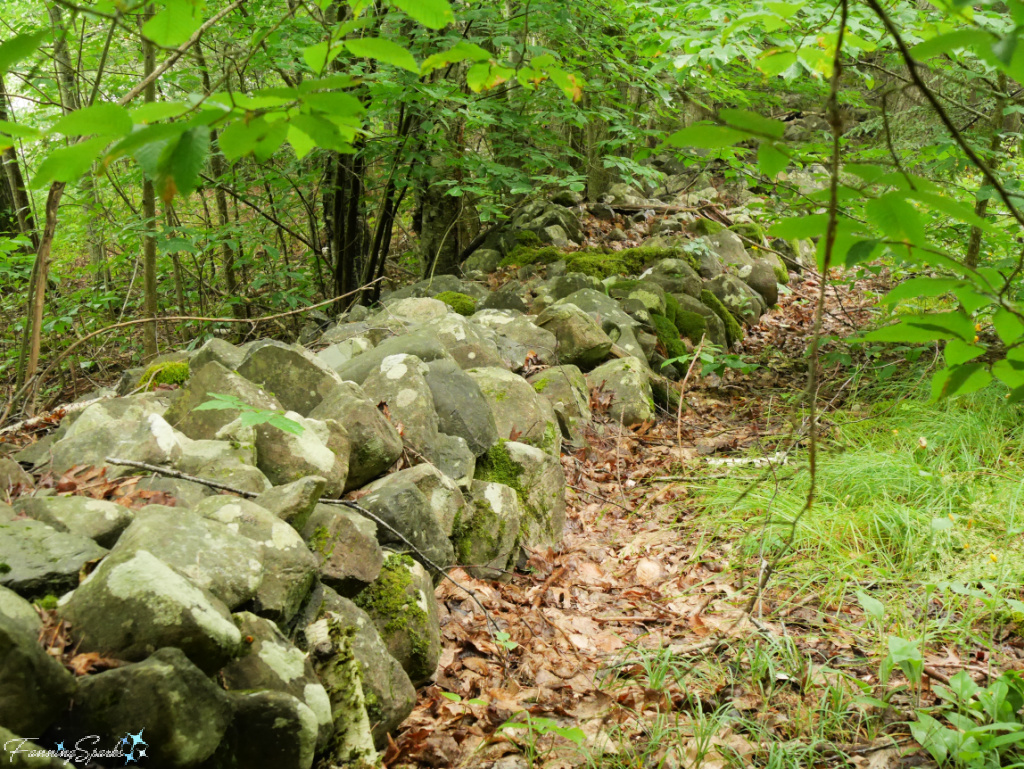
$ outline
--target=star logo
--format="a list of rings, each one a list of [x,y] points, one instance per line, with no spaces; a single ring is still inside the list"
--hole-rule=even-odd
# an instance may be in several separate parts
[[[57,744],[56,749],[58,753],[63,751],[64,749],[64,743],[62,742]]]
[[[121,740],[121,744],[127,745],[130,739],[131,745],[125,755],[125,765],[138,762],[138,760],[146,756],[145,748],[149,746],[142,738],[144,728],[139,733],[135,734],[129,733]]]

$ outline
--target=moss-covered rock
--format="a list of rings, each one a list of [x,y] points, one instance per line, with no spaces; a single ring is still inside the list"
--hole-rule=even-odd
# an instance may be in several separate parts
[[[608,414],[614,422],[620,423],[625,427],[636,427],[655,418],[655,408],[649,370],[635,358],[627,357],[603,364],[587,375],[587,383],[591,389],[600,389],[612,395],[612,402]]]
[[[725,325],[726,334],[728,347],[731,348],[735,343],[743,338],[744,333],[742,327],[733,315],[717,297],[708,290],[701,291],[701,302],[715,312]]]
[[[460,512],[452,537],[458,563],[476,578],[501,580],[510,577],[518,556],[517,540],[522,516],[522,504],[516,491],[509,486],[498,483],[474,480],[470,493],[471,504]]]
[[[471,297],[463,293],[452,291],[446,291],[436,295],[434,298],[446,304],[459,314],[465,316],[470,316],[476,312],[476,301]]]
[[[657,315],[652,315],[651,317],[658,340],[665,349],[669,359],[676,358],[686,354],[686,348],[681,340],[679,332],[675,324],[665,316]]]
[[[698,235],[705,236],[713,235],[725,229],[724,225],[716,221],[707,218],[699,217],[691,223],[688,228],[690,232]]]
[[[699,314],[682,310],[677,313],[675,324],[680,333],[694,343],[699,343],[706,333],[708,328],[705,319]]]
[[[608,251],[598,248],[588,248],[566,254],[552,247],[542,248],[518,247],[502,261],[502,266],[521,266],[533,264],[546,264],[564,259],[567,271],[582,273],[601,280],[616,275],[636,275],[643,271],[646,265],[665,259],[676,258],[686,258],[680,248],[669,248],[642,247],[617,251]]]
[[[139,379],[139,386],[148,391],[156,390],[159,385],[182,385],[188,382],[190,375],[190,366],[187,360],[169,361],[150,365],[142,374]]]
[[[762,245],[765,241],[765,229],[758,224],[753,222],[741,222],[733,225],[727,228],[736,234]]]

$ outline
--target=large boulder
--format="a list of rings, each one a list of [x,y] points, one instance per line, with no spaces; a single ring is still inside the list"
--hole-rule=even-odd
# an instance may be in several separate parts
[[[767,309],[763,297],[734,275],[724,274],[712,280],[705,282],[705,289],[715,296],[736,318],[749,326],[756,325],[760,317]]]
[[[255,612],[276,622],[287,624],[298,611],[313,587],[317,571],[317,561],[298,532],[291,526],[257,503],[231,496],[220,495],[209,497],[195,507],[195,514],[222,525],[232,532],[252,543],[259,551],[263,566],[262,578],[252,598],[252,607]]]
[[[509,311],[486,309],[472,315],[471,320],[478,325],[489,329],[499,336],[516,344],[528,352],[532,352],[540,363],[548,365],[556,362],[557,339],[551,332],[538,326],[528,318]]]
[[[37,736],[50,726],[68,706],[75,691],[75,680],[56,659],[50,656],[39,642],[36,633],[30,632],[21,621],[5,614],[0,605],[0,725],[18,734]]]
[[[332,390],[310,414],[311,418],[322,420],[334,420],[345,427],[349,437],[351,446],[346,491],[357,488],[385,473],[400,458],[402,451],[402,439],[394,425],[387,419],[361,387],[353,382],[344,382]]]
[[[592,419],[589,392],[585,377],[578,367],[570,365],[552,367],[531,376],[527,380],[538,394],[546,399],[552,404],[564,438],[575,445],[582,445],[585,429]]]
[[[52,470],[59,475],[77,465],[104,465],[107,457],[126,459],[157,465],[173,465],[180,459],[183,449],[181,435],[158,413],[148,413],[139,417],[111,418],[104,403],[97,403],[84,410],[52,448]],[[128,471],[115,470],[108,474],[113,475]]]
[[[13,591],[4,587],[0,587],[0,615],[12,621],[32,636],[37,637],[43,626],[41,618],[32,604]]]
[[[754,261],[743,245],[743,241],[732,231],[724,229],[706,237],[711,250],[725,266],[737,266],[750,265]]]
[[[238,368],[238,373],[275,396],[285,409],[307,416],[341,380],[336,373],[303,347],[272,340],[261,340],[250,347],[242,363]]]
[[[354,337],[344,341],[332,344],[319,352],[315,356],[319,362],[334,371],[339,370],[358,355],[367,352],[374,347],[366,337]]]
[[[421,454],[425,453],[437,442],[438,420],[431,390],[426,379],[429,370],[426,363],[413,355],[397,354],[384,359],[377,368],[363,383],[363,389],[373,402],[386,404],[389,419],[394,425],[398,426],[404,441]]]
[[[193,440],[183,437],[183,450],[181,458],[175,463],[175,469],[190,475],[226,484],[244,491],[259,493],[270,487],[270,482],[258,467],[255,444],[256,432],[251,429],[244,429],[244,435],[235,435],[233,440]]]
[[[423,330],[434,335],[460,367],[465,368],[504,365],[504,361],[494,341],[485,333],[468,319],[455,313],[450,313],[444,317],[424,326]]]
[[[744,265],[736,269],[736,276],[748,286],[758,293],[769,307],[776,305],[778,301],[778,282],[774,267],[765,261],[756,261],[751,265]]]
[[[72,593],[64,598],[58,608],[58,615],[71,624],[73,636],[83,652],[96,651],[102,655],[130,661],[145,659],[159,648],[177,646],[204,672],[213,674],[238,653],[242,637],[223,602],[197,587],[148,551],[139,551],[125,560],[107,559]]]
[[[432,298],[420,297],[403,297],[400,291],[395,293],[394,298],[390,298],[384,302],[384,309],[376,316],[375,320],[386,321],[397,321],[412,325],[426,324],[443,318],[451,312],[450,308],[443,302]]]
[[[593,390],[599,390],[612,396],[612,402],[608,413],[612,420],[627,427],[634,427],[653,420],[656,414],[649,372],[633,358],[624,358],[618,360],[610,361],[595,369],[587,375],[588,386]]]
[[[439,431],[446,434],[463,438],[475,456],[481,455],[498,441],[498,434],[494,416],[476,381],[462,370],[455,361],[442,359],[428,364],[425,379],[432,395]]]
[[[377,580],[354,599],[355,604],[369,615],[391,655],[398,660],[414,685],[419,686],[432,678],[436,670],[441,650],[438,609],[432,580],[423,567],[407,555],[390,554],[385,560],[383,568]]]
[[[146,765],[161,769],[198,766],[215,752],[231,722],[233,709],[230,697],[176,648],[162,648],[145,661],[82,678],[64,734],[69,745],[91,735],[102,735],[103,741],[127,735],[123,747],[126,763],[142,759]]]
[[[702,286],[702,280],[697,271],[683,259],[665,259],[656,263],[643,274],[644,279],[654,283],[662,288],[665,292],[673,294],[685,294],[698,299]]]
[[[134,519],[134,511],[125,506],[81,496],[23,497],[16,501],[15,508],[19,513],[50,526],[58,531],[78,535],[92,540],[102,547],[112,547],[120,535]]]
[[[355,358],[337,370],[342,379],[362,385],[371,374],[380,370],[381,364],[385,358],[395,355],[404,354],[414,356],[427,363],[442,358],[451,358],[446,346],[440,342],[430,330],[420,328],[387,339],[379,343],[374,349]]]
[[[266,510],[296,530],[301,530],[312,513],[315,507],[323,496],[327,480],[319,476],[307,476],[296,481],[272,488],[253,499],[253,504]]]
[[[450,536],[456,519],[466,502],[463,494],[456,482],[431,464],[420,464],[385,477],[365,488],[368,493],[372,493],[387,486],[400,483],[411,483],[423,493],[430,503],[432,514],[446,535]]]
[[[493,412],[499,437],[503,439],[511,439],[534,445],[557,456],[561,447],[561,434],[553,407],[548,401],[536,393],[531,385],[521,377],[499,368],[469,369],[468,374],[475,380]]]
[[[614,342],[608,335],[586,312],[572,304],[560,304],[546,309],[535,320],[536,325],[552,333],[557,341],[557,356],[560,363],[575,365],[583,369],[593,368],[607,358]]]
[[[647,360],[635,335],[641,326],[623,310],[617,301],[601,291],[590,289],[582,289],[557,302],[554,307],[571,304],[581,309],[593,318],[616,345],[645,364]]]
[[[377,526],[375,522],[343,506],[319,504],[304,527],[302,535],[315,558],[321,581],[343,595],[349,596],[356,595],[379,576],[383,560],[383,554],[377,540]]]
[[[215,768],[278,769],[310,769],[315,757],[319,728],[315,715],[303,701],[288,693],[272,690],[230,691],[229,696],[234,716],[215,754],[207,763]]]
[[[481,481],[474,481],[470,491],[470,503],[460,515],[452,537],[457,561],[468,573],[479,579],[508,579],[518,560],[519,551],[517,546],[521,521],[523,517],[522,506],[515,490],[503,484]]]
[[[547,291],[554,300],[560,300],[584,289],[599,290],[602,284],[596,277],[576,272],[571,272],[566,274],[552,278],[546,285]]]
[[[457,436],[451,436],[444,433],[439,433],[437,442],[428,452],[426,457],[440,472],[455,482],[461,490],[467,490],[472,482],[475,472],[476,456],[464,438]]]
[[[216,362],[230,370],[237,370],[246,355],[244,350],[222,339],[215,337],[209,340],[190,357],[189,362],[191,371],[198,371],[211,362]]]
[[[324,495],[333,498],[341,496],[346,486],[351,448],[351,443],[346,429],[334,420],[324,421],[304,418],[295,412],[286,412],[285,417],[301,426],[299,433],[285,430],[271,423],[260,424],[256,428],[257,464],[273,485],[287,484],[312,475],[318,475],[326,480]]]
[[[239,418],[242,412],[238,409],[196,410],[200,406],[213,400],[213,394],[229,396],[254,409],[277,411],[283,410],[281,403],[266,391],[213,359],[200,369],[194,370],[188,387],[166,412],[165,417],[170,424],[192,439],[216,439],[219,431]]]
[[[15,520],[8,522],[0,522],[0,584],[28,598],[43,597],[49,594],[58,595],[75,588],[79,582],[79,574],[86,565],[104,557],[108,551],[88,538],[77,534],[65,533],[34,520]]]

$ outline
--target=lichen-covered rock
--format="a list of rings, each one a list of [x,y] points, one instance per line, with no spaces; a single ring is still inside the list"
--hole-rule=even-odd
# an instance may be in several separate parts
[[[252,500],[254,504],[270,512],[296,530],[301,530],[312,513],[319,499],[323,496],[327,480],[320,476],[307,476],[291,483],[274,487]]]
[[[383,555],[377,539],[377,525],[371,520],[345,507],[319,504],[303,528],[302,535],[315,558],[321,581],[345,596],[355,595],[378,577],[383,561]]]
[[[323,420],[332,419],[345,426],[351,445],[346,491],[359,487],[385,473],[401,456],[402,440],[396,428],[387,419],[361,387],[353,382],[344,382],[331,391],[310,414],[311,418]]]
[[[415,356],[399,354],[384,359],[376,371],[363,382],[363,389],[373,402],[386,404],[391,422],[395,425],[401,425],[403,440],[419,452],[424,453],[437,441],[438,419],[432,395],[426,376],[429,370],[426,364]]]
[[[525,314],[528,310],[528,306],[524,300],[521,285],[516,281],[511,281],[495,291],[489,293],[478,305],[478,311],[486,311],[515,312]],[[477,321],[475,315],[472,320]]]
[[[415,325],[424,324],[444,318],[451,312],[449,307],[443,302],[432,298],[420,297],[386,299],[384,308],[377,317],[383,319],[396,320]]]
[[[125,754],[144,761],[144,765],[165,769],[197,766],[214,754],[232,720],[232,699],[190,661],[178,648],[162,648],[145,661],[82,678],[66,728],[68,745],[88,735],[101,735],[106,748],[106,740],[129,734],[130,744],[124,746]]]
[[[502,252],[491,249],[485,249],[481,248],[468,257],[463,264],[463,270],[468,273],[475,271],[486,273],[492,273],[497,269],[503,258]]]
[[[578,291],[585,289],[597,290],[601,289],[601,282],[593,276],[575,272],[570,272],[564,275],[553,278],[547,283],[547,290],[555,301],[568,297]]]
[[[185,437],[182,442],[183,449],[181,458],[175,463],[175,468],[189,475],[230,485],[241,490],[259,493],[268,488],[270,484],[263,472],[256,467],[255,431],[247,431],[249,440],[244,442],[223,440],[192,440]]]
[[[756,261],[752,264],[741,266],[736,270],[736,276],[748,286],[758,293],[769,307],[778,304],[778,281],[773,266],[763,261]]]
[[[58,531],[79,535],[92,540],[102,547],[111,548],[135,517],[134,511],[122,505],[81,496],[23,497],[16,501],[15,508],[19,513],[50,526]]]
[[[237,654],[242,637],[223,603],[198,587],[147,551],[138,551],[125,560],[106,559],[72,594],[62,599],[58,612],[59,616],[71,623],[73,636],[82,652],[95,651],[107,656],[130,661],[142,660],[163,647],[178,647],[204,672],[212,674]]]
[[[38,742],[20,736],[0,725],[0,747],[5,747],[9,758],[9,762],[4,765],[10,769],[67,769],[68,763],[63,759],[48,756],[48,751],[54,747],[45,748]]]
[[[755,325],[760,317],[766,310],[764,299],[755,291],[734,275],[724,274],[704,283],[705,289],[715,296],[737,319],[750,326]]]
[[[20,464],[11,458],[0,455],[0,492],[9,492],[17,486],[26,490],[32,490],[35,486],[33,478],[22,468]]]
[[[244,640],[242,653],[219,672],[218,677],[225,689],[240,691],[270,690],[289,694],[303,703],[314,716],[313,744],[326,742],[332,728],[331,706],[326,691],[317,678],[311,660],[289,641],[274,622],[247,612],[242,612],[233,616]]]
[[[354,337],[344,341],[333,344],[316,354],[318,361],[332,370],[336,372],[355,357],[370,350],[374,347],[366,337]]]
[[[439,360],[428,364],[425,379],[432,395],[439,431],[449,435],[462,437],[476,457],[485,452],[498,441],[498,434],[494,416],[476,381],[462,370],[454,360]]]
[[[416,691],[401,665],[388,651],[369,615],[352,602],[326,587],[319,587],[309,603],[309,613],[304,613],[302,627],[309,625],[328,612],[337,616],[341,625],[352,629],[351,648],[360,669],[366,709],[376,746],[381,749],[386,743],[386,735],[395,731],[411,712],[416,702]]]
[[[607,358],[614,342],[608,335],[586,312],[572,304],[560,304],[546,309],[534,320],[536,325],[552,333],[557,341],[557,356],[560,363],[575,365],[583,369],[592,368]]]
[[[208,341],[189,358],[190,370],[198,371],[210,362],[216,362],[230,370],[236,370],[241,364],[245,356],[245,351],[222,339],[214,337]]]
[[[16,518],[17,514],[13,508],[5,503],[0,502],[0,523],[12,521]]]
[[[461,437],[439,433],[436,444],[427,452],[426,457],[440,472],[455,482],[462,491],[467,490],[472,482],[475,473],[476,457],[465,439]]]
[[[555,308],[564,304],[571,304],[581,309],[593,318],[616,345],[646,365],[646,360],[635,334],[640,325],[622,309],[618,302],[601,291],[590,289],[582,289],[557,302]]]
[[[49,594],[59,595],[76,587],[79,582],[79,573],[85,565],[106,556],[107,550],[83,535],[61,532],[40,522],[32,520],[15,520],[8,522],[0,522],[0,584],[27,598],[43,597]]]
[[[683,259],[665,259],[658,262],[645,272],[643,276],[645,280],[659,285],[667,293],[688,295],[694,297],[699,297],[702,286],[702,280],[697,271]]]
[[[290,483],[311,475],[322,476],[326,482],[324,495],[333,498],[341,496],[346,486],[351,445],[346,429],[334,420],[324,421],[304,418],[295,412],[286,412],[285,416],[303,427],[300,435],[283,430],[272,424],[261,424],[256,427],[257,464],[273,485],[281,485]]]
[[[712,251],[724,265],[740,266],[752,264],[753,260],[745,248],[741,239],[732,231],[725,229],[710,235],[706,238]]]
[[[402,354],[414,356],[427,363],[443,358],[451,358],[446,346],[439,341],[430,330],[420,328],[386,339],[378,344],[374,349],[357,357],[337,370],[342,379],[362,385],[371,374],[378,371],[384,359],[391,356]]]
[[[195,509],[195,514],[224,525],[229,531],[250,541],[260,549],[263,566],[262,579],[252,599],[252,607],[255,612],[276,622],[287,624],[298,611],[312,589],[317,574],[317,561],[298,532],[291,526],[257,503],[231,496],[220,495],[204,499]]]
[[[216,439],[219,431],[239,418],[241,412],[236,409],[212,410],[195,410],[201,405],[211,401],[214,394],[230,396],[254,408],[266,410],[280,411],[283,407],[278,400],[261,388],[214,360],[194,371],[188,387],[166,412],[165,417],[170,424],[192,439]]]
[[[649,372],[631,357],[607,362],[587,375],[587,383],[592,390],[599,389],[612,395],[613,400],[609,409],[609,415],[612,420],[627,427],[633,427],[655,419],[655,407],[651,388]]]
[[[407,547],[401,537],[405,538],[436,566],[443,568],[452,564],[454,559],[452,546],[449,539],[452,523],[451,503],[448,499],[434,495],[429,496],[420,489],[416,482],[423,483],[422,476],[405,471],[386,476],[375,483],[366,495],[360,498],[359,504],[386,523],[390,528],[378,527],[377,536],[381,543],[399,549]]]
[[[172,498],[176,506],[183,508],[192,508],[202,500],[213,493],[210,488],[204,485],[186,480],[167,477],[154,476],[141,478],[136,485],[136,489],[141,490],[163,492]]]
[[[432,580],[423,567],[407,555],[390,554],[386,558],[381,573],[376,581],[354,598],[354,603],[368,614],[375,625],[390,654],[398,660],[414,685],[420,685],[431,679],[435,673],[441,652],[439,618]]]
[[[0,615],[12,621],[34,637],[37,637],[43,625],[40,616],[29,602],[10,589],[0,586]]]
[[[239,374],[275,396],[285,409],[306,416],[342,381],[336,372],[324,364],[303,347],[272,340],[261,340],[251,346],[238,370]]]
[[[503,366],[504,362],[495,343],[468,319],[455,313],[450,313],[444,317],[426,325],[423,330],[434,335],[461,368],[488,366]]]
[[[546,399],[537,394],[529,383],[519,376],[498,368],[471,369],[467,372],[476,382],[493,412],[499,437],[505,439],[510,438],[536,446],[557,456],[561,447],[561,434],[553,407]]]
[[[107,457],[133,460],[158,465],[174,465],[180,458],[184,449],[179,435],[163,417],[155,413],[111,419],[105,401],[86,408],[68,429],[64,436],[52,445],[52,470],[59,475],[76,465],[104,465]]]
[[[551,332],[539,327],[529,318],[506,311],[489,309],[478,312],[470,319],[475,323],[491,330],[499,336],[517,344],[528,351],[534,353],[540,363],[550,365],[557,362],[556,350],[558,341]]]
[[[0,725],[16,733],[37,736],[50,726],[68,706],[75,691],[75,680],[56,659],[50,656],[39,642],[35,633],[28,631],[23,622],[0,611]]]
[[[427,498],[430,504],[432,513],[447,536],[451,536],[452,529],[460,511],[466,503],[465,497],[455,481],[430,464],[421,464],[390,475],[365,488],[367,492],[372,493],[390,484],[409,482],[416,486]]]
[[[298,698],[280,691],[264,690],[260,691],[232,691],[228,693],[234,717],[214,755],[203,765],[204,769],[310,769],[314,760],[318,733],[318,724],[312,711]]]
[[[470,502],[461,513],[452,536],[457,562],[469,573],[476,578],[497,580],[509,578],[518,558],[519,551],[517,545],[523,512],[519,497],[514,489],[501,483],[474,481],[470,491]]]
[[[592,419],[589,394],[585,377],[578,367],[569,365],[552,367],[531,376],[527,380],[538,394],[546,399],[552,404],[564,438],[575,445],[582,444],[585,429]]]

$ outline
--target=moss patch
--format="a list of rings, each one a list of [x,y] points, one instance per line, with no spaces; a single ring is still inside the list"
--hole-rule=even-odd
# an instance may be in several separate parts
[[[50,610],[55,610],[58,606],[58,597],[52,594],[46,596],[35,601],[35,602],[41,609],[49,611]]]
[[[687,350],[680,337],[679,332],[675,324],[665,316],[652,314],[651,318],[655,331],[656,336],[665,349],[667,354],[666,357],[670,359],[680,357],[686,354]]]
[[[0,562],[0,574],[5,574],[10,572],[11,568],[8,564],[4,562]]]
[[[412,576],[409,569],[415,564],[411,556],[391,554],[385,560],[378,578],[354,598],[353,602],[373,617],[385,621],[381,633],[386,643],[398,633],[404,633],[409,640],[411,656],[418,668],[425,669],[430,667],[429,643],[422,633],[428,624],[428,617],[415,598],[407,592],[412,584]]]
[[[147,391],[153,391],[160,385],[182,385],[190,379],[190,367],[188,361],[170,361],[149,366],[140,377],[139,386],[145,386]]]
[[[667,248],[644,247],[615,251],[608,251],[598,248],[589,248],[569,253],[564,253],[552,247],[538,248],[518,247],[501,262],[501,266],[521,266],[535,264],[545,264],[564,259],[568,272],[579,272],[601,280],[616,275],[636,275],[643,271],[646,265],[663,259],[678,258],[686,258],[680,248]]]
[[[699,217],[688,225],[688,230],[692,233],[702,236],[710,236],[722,231],[725,227],[720,223],[703,217]]]
[[[713,310],[721,319],[725,326],[728,346],[731,348],[735,342],[743,339],[743,331],[742,327],[733,315],[717,297],[713,293],[706,289],[701,291],[701,300],[703,304]]]
[[[547,378],[542,378],[533,383],[533,388],[535,392],[539,394],[543,393],[550,383],[551,380]]]
[[[705,334],[707,330],[707,323],[703,316],[696,313],[683,310],[680,310],[677,314],[675,322],[675,326],[681,334],[695,343],[699,343],[701,339]]]
[[[437,294],[434,298],[444,303],[457,313],[463,316],[472,316],[476,311],[476,300],[469,296],[459,292],[448,291]]]
[[[732,225],[729,229],[736,234],[747,238],[757,243],[761,243],[765,242],[765,230],[759,225],[752,222],[745,222]]]

